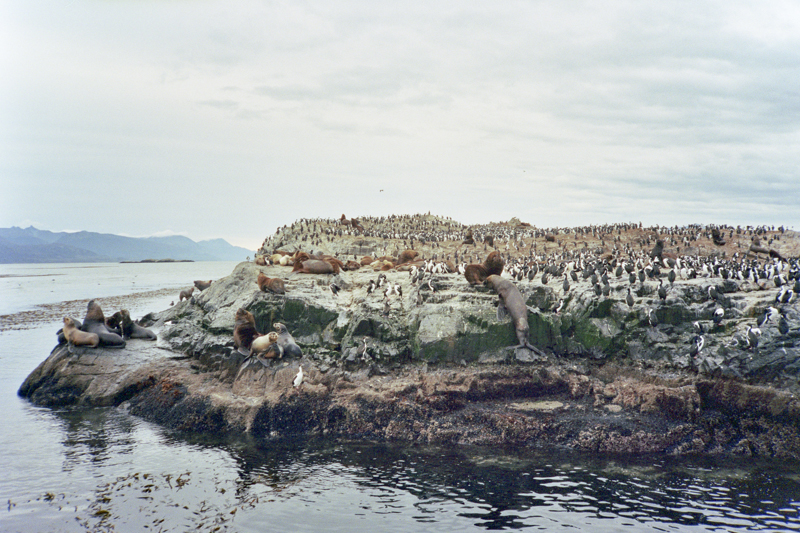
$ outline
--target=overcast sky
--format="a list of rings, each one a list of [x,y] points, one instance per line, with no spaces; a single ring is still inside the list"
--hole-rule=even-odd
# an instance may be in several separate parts
[[[81,1],[0,1],[0,227],[33,225],[50,231],[83,230],[139,236],[180,233],[196,240],[219,238],[254,250],[276,227],[304,217],[336,217],[431,212],[469,224],[518,218],[541,227],[636,221],[661,225],[705,223],[800,225],[800,3],[793,1],[632,1],[444,2],[323,1],[319,2]]]

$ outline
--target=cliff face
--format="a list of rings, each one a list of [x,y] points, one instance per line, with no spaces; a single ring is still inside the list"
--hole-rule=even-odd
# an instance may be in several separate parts
[[[592,451],[753,454],[800,458],[800,403],[796,398],[800,366],[800,315],[795,302],[780,306],[784,325],[776,318],[762,325],[757,347],[748,346],[746,331],[774,301],[777,290],[757,284],[710,277],[675,282],[662,301],[655,281],[635,282],[632,307],[625,302],[629,280],[611,275],[609,296],[596,296],[589,280],[574,281],[566,293],[559,279],[543,285],[540,279],[516,282],[529,306],[530,341],[548,355],[538,358],[529,350],[509,348],[518,342],[510,320],[497,320],[495,292],[481,286],[471,286],[458,274],[434,274],[435,291],[411,283],[408,272],[386,271],[389,282],[400,284],[404,295],[385,298],[380,289],[368,296],[366,287],[379,273],[366,269],[334,275],[289,274],[292,268],[241,263],[229,277],[215,281],[209,289],[148,318],[160,336],[158,347],[135,339],[123,350],[89,350],[72,355],[59,345],[20,388],[20,394],[44,405],[127,405],[134,414],[175,428],[197,431],[247,431],[260,436],[313,432],[382,439],[483,444],[557,445]],[[276,321],[285,324],[303,350],[303,356],[264,362],[247,360],[233,349],[234,314],[240,306],[253,313],[258,331],[267,333]],[[286,280],[286,296],[258,292],[257,272]],[[697,320],[705,327],[704,344],[697,357],[689,356]],[[290,384],[301,364],[306,377],[299,390]],[[724,318],[718,326],[712,320],[715,309],[724,308]],[[333,281],[342,289],[335,296],[327,287]],[[710,285],[719,293],[714,300],[708,295]],[[552,310],[561,299],[564,304],[558,314]],[[650,324],[651,310],[659,324]]]

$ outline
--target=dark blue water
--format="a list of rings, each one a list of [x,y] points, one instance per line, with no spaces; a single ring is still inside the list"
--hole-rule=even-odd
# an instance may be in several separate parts
[[[800,468],[794,463],[740,459],[679,459],[661,456],[601,457],[564,451],[462,447],[435,447],[336,440],[320,438],[268,441],[240,437],[228,439],[175,433],[129,415],[123,408],[49,410],[36,407],[17,397],[15,392],[28,373],[51,351],[63,308],[86,303],[50,303],[36,308],[36,318],[31,324],[31,307],[5,317],[0,335],[0,403],[5,417],[0,428],[0,531],[235,531],[446,531],[522,529],[596,531],[800,531]],[[153,288],[144,295],[129,292],[114,301],[127,306],[135,317],[170,304],[171,291],[160,294]],[[190,279],[207,279],[219,276],[197,274]],[[153,265],[124,265],[132,270]]]

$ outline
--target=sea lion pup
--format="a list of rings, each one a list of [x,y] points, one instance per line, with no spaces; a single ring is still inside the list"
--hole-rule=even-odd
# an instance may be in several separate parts
[[[111,331],[106,325],[106,321],[100,305],[95,302],[95,300],[91,300],[87,306],[87,312],[84,318],[81,330],[99,335],[100,345],[108,347],[116,347],[123,348],[126,344],[125,340],[119,335]]]
[[[279,278],[270,278],[262,273],[258,273],[257,282],[260,291],[265,292],[270,292],[276,294],[285,294],[285,285],[283,280]]]
[[[97,347],[100,342],[99,336],[95,333],[90,333],[82,331],[76,326],[76,322],[71,317],[64,317],[63,320],[64,325],[62,331],[65,339],[69,346],[68,349],[71,354],[74,346],[89,346],[93,348]]]
[[[284,354],[290,357],[298,357],[302,356],[302,351],[295,341],[291,334],[287,330],[286,326],[281,323],[274,323],[273,326],[278,334],[277,344],[283,349]]]
[[[128,310],[123,309],[106,319],[106,325],[115,330],[119,329],[120,334],[124,338],[131,338],[151,340],[156,340],[157,336],[154,332],[141,326],[132,320]]]
[[[511,316],[519,343],[515,348],[526,348],[541,356],[545,355],[542,351],[531,345],[528,339],[529,329],[527,318],[528,308],[518,288],[510,281],[502,278],[498,275],[489,275],[484,282],[484,285],[491,287],[497,292],[500,298],[500,304],[497,311],[498,319],[504,318],[508,312]]]
[[[213,280],[195,280],[193,285],[201,291],[203,291],[210,287],[211,283],[212,285]]]
[[[250,349],[251,355],[256,356],[261,356],[265,358],[281,358],[283,351],[278,343],[277,343],[279,335],[275,332],[270,332],[269,334],[261,336],[253,340]]]
[[[501,275],[504,267],[504,262],[499,251],[492,251],[483,264],[470,264],[465,267],[464,276],[470,285],[475,285],[483,283],[490,275]]]
[[[179,296],[179,301],[183,301],[185,299],[189,300],[195,290],[195,286],[185,290],[180,291]]]
[[[249,357],[251,346],[254,340],[260,336],[256,328],[254,316],[248,311],[243,308],[239,308],[235,313],[235,322],[233,334],[234,340],[234,345],[239,353]]]

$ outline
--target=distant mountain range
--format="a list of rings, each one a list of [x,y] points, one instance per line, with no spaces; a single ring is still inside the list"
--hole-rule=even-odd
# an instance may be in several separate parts
[[[254,255],[254,251],[232,245],[223,239],[218,239],[196,242],[186,237],[179,236],[136,238],[82,231],[74,233],[42,231],[31,226],[24,229],[18,227],[0,228],[0,263],[36,263],[107,262],[161,260],[220,261],[242,261]]]

